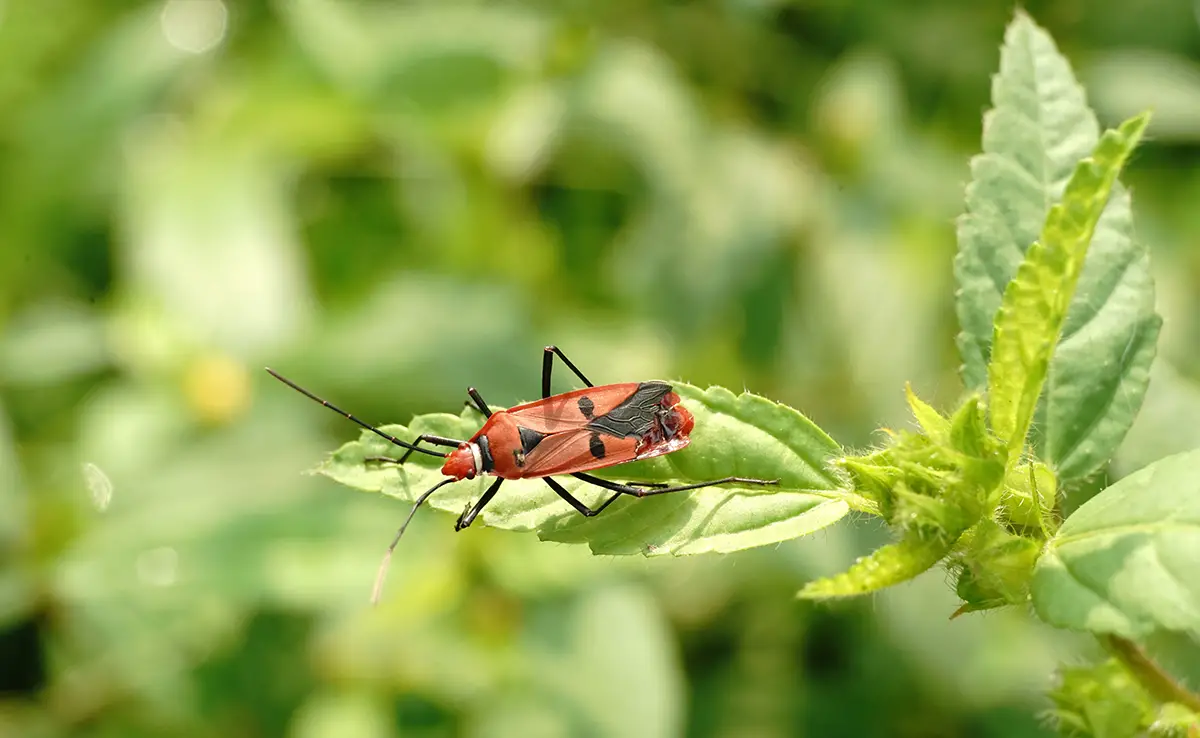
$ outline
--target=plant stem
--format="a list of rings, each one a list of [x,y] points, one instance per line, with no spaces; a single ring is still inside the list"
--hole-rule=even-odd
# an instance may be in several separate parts
[[[1155,699],[1163,703],[1172,702],[1180,704],[1195,712],[1200,712],[1200,696],[1190,691],[1149,658],[1143,650],[1134,642],[1125,638],[1113,635],[1099,636],[1101,644],[1122,662]]]

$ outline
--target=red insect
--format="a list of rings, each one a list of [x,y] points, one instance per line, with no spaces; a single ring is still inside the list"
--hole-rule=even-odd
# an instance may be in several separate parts
[[[388,434],[320,398],[268,368],[268,373],[301,393],[406,450],[400,458],[372,457],[368,461],[402,464],[415,452],[446,458],[442,471],[446,478],[418,497],[384,556],[371,600],[377,603],[389,558],[417,510],[434,491],[450,483],[484,474],[498,477],[474,505],[468,505],[456,522],[455,531],[468,527],[496,494],[505,479],[542,478],[551,489],[584,517],[596,516],[622,495],[641,497],[691,490],[728,483],[771,485],[779,481],[731,477],[675,487],[652,483],[620,483],[595,477],[584,472],[678,451],[688,445],[695,420],[668,382],[658,381],[594,386],[556,346],[548,346],[543,350],[542,399],[503,410],[492,411],[473,387],[467,390],[473,404],[487,419],[482,428],[466,441],[425,434],[408,443]],[[576,498],[550,476],[566,474],[615,493],[594,510]],[[550,392],[553,360],[556,355],[588,388],[551,396]],[[445,454],[420,446],[421,442],[455,449]]]

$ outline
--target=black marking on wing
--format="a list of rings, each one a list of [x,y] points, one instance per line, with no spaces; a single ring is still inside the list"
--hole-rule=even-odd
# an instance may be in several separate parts
[[[589,420],[593,419],[595,406],[588,396],[584,396],[579,399],[577,403],[579,410],[584,417]]]
[[[672,390],[671,385],[660,380],[640,383],[636,390],[624,401],[608,413],[589,422],[586,427],[620,438],[643,437],[651,430],[656,420],[656,409],[661,406],[662,398]]]
[[[525,455],[529,453],[548,435],[538,431],[523,427],[518,427],[519,438],[521,443],[522,451]]]
[[[599,432],[593,432],[589,439],[589,450],[596,459],[603,459],[606,455],[606,449]]]

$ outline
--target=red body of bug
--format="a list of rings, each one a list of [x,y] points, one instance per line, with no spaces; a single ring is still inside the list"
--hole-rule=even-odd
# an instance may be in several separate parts
[[[506,479],[533,478],[587,471],[668,453],[687,447],[695,420],[666,382],[612,384],[573,391],[495,412],[475,435],[451,452],[442,468],[442,474],[460,481],[485,473]]]

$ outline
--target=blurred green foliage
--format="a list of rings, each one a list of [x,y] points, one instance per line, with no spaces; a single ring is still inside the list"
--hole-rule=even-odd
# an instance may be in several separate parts
[[[1010,6],[932,0],[911,4],[768,0],[405,3],[3,0],[0,4],[0,736],[151,736],[1002,736],[1044,734],[1038,716],[1054,664],[1082,646],[1014,611],[948,620],[955,596],[936,574],[857,603],[818,608],[792,599],[801,582],[836,571],[883,541],[882,530],[843,524],[812,539],[732,555],[656,561],[591,557],[585,549],[482,528],[454,536],[449,515],[419,516],[398,557],[383,605],[365,607],[378,554],[405,511],[391,501],[300,474],[355,431],[260,372],[266,362],[377,423],[458,407],[468,383],[502,406],[536,396],[539,347],[557,342],[598,382],[660,377],[753,390],[799,408],[847,446],[867,446],[879,424],[905,424],[904,380],[940,407],[960,393],[953,340],[953,229]],[[1136,191],[1138,234],[1151,243],[1164,330],[1146,409],[1105,476],[1111,480],[1171,451],[1195,447],[1200,365],[1200,219],[1193,204],[1200,195],[1200,67],[1195,8],[1179,0],[1027,4],[1075,65],[1106,125],[1151,106],[1156,121],[1124,180]]]

